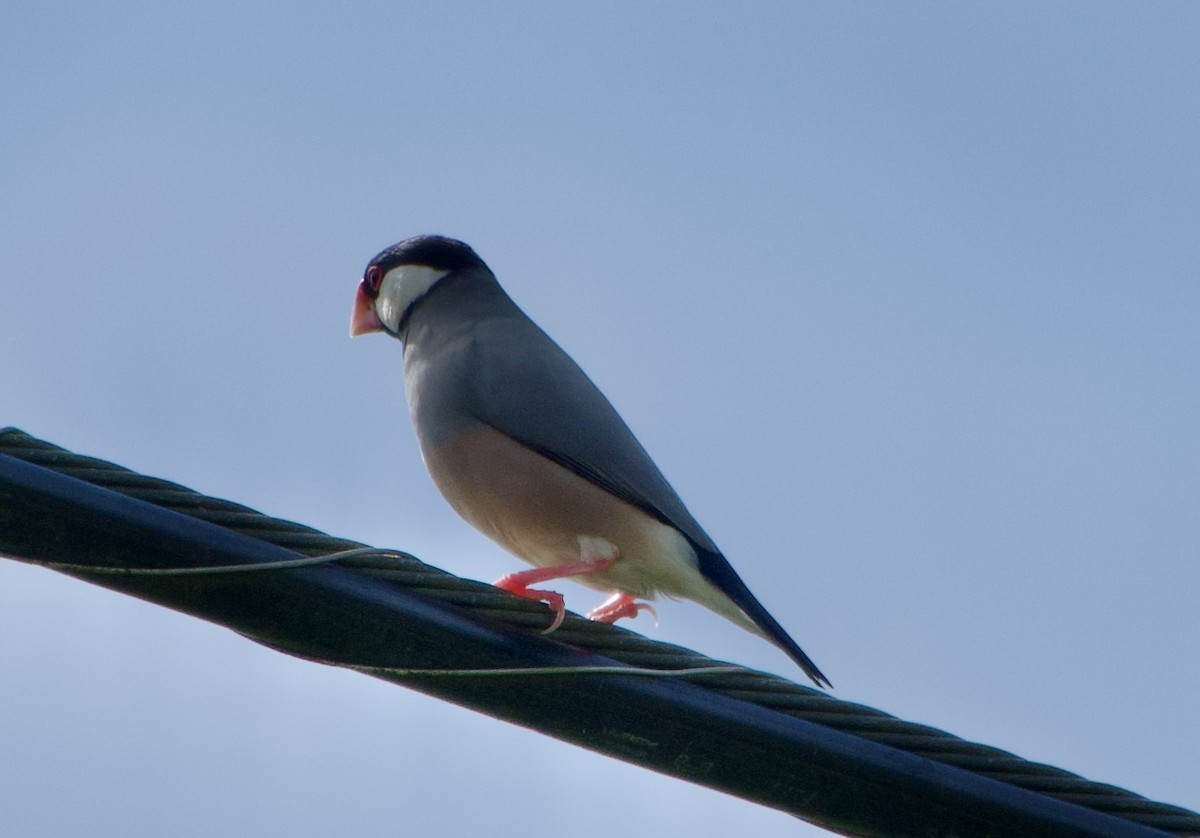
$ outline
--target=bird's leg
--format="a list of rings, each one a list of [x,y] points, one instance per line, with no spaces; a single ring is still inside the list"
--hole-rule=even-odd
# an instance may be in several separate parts
[[[530,588],[529,585],[554,579],[600,572],[609,568],[616,561],[617,555],[616,549],[612,547],[608,555],[598,558],[587,558],[577,561],[517,572],[503,577],[495,582],[495,586],[521,597],[538,601],[546,602],[555,614],[552,625],[541,633],[547,634],[552,632],[560,626],[565,617],[565,604],[563,596],[556,592]],[[586,556],[588,552],[586,545],[582,552]]]
[[[606,601],[585,616],[590,620],[610,624],[621,618],[636,618],[641,610],[648,611],[653,618],[656,626],[658,625],[657,613],[653,606],[645,602],[638,602],[634,596],[623,592],[616,592]]]

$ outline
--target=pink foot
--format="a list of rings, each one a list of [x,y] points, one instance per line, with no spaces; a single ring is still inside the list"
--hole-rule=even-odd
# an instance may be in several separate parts
[[[550,626],[541,633],[547,634],[559,628],[565,617],[565,604],[564,597],[558,592],[527,588],[518,578],[522,573],[515,573],[498,580],[493,584],[497,587],[523,598],[545,602],[554,613],[554,618]]]
[[[541,633],[548,634],[559,628],[565,617],[565,605],[563,596],[556,592],[530,588],[529,585],[554,579],[598,572],[605,570],[612,565],[616,557],[612,556],[604,559],[573,562],[522,571],[507,575],[493,583],[497,587],[524,598],[546,602],[555,615],[551,625]]]
[[[618,592],[586,615],[589,620],[610,624],[621,618],[636,618],[641,610],[649,611],[657,627],[658,621],[656,610],[650,604],[636,601],[635,597],[626,593]]]

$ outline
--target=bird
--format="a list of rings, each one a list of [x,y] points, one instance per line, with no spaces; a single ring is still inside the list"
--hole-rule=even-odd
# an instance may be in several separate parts
[[[484,261],[464,242],[438,235],[419,235],[386,248],[370,260],[357,287],[351,319],[350,337],[380,331],[401,341],[406,400],[424,461],[439,491],[462,518],[533,568],[505,576],[494,584],[517,595],[547,603],[555,615],[550,632],[563,621],[563,595],[530,586],[567,576],[612,596],[586,616],[607,623],[654,609],[647,602],[658,595],[692,600],[778,646],[819,687],[833,686],[819,668],[757,599],[696,520],[612,405],[574,360],[515,304]]]

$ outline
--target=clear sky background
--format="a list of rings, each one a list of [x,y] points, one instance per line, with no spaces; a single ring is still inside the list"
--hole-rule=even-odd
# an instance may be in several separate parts
[[[817,4],[624,3],[584,11],[564,4],[4,3],[0,22],[0,424],[343,536],[410,550],[436,566],[486,581],[522,566],[456,519],[425,475],[403,403],[398,342],[346,336],[354,288],[369,257],[414,233],[441,232],[471,242],[515,299],[591,373],[752,588],[837,685],[835,694],[1173,803],[1200,808],[1200,386],[1200,6],[1191,3]],[[0,560],[0,805],[7,835],[42,836],[612,835],[789,835],[821,834],[788,816],[639,769],[360,675],[289,659],[211,625],[29,566]],[[638,630],[736,662],[802,678],[781,652],[693,604],[669,602]],[[584,612],[602,597],[567,583],[568,606]]]

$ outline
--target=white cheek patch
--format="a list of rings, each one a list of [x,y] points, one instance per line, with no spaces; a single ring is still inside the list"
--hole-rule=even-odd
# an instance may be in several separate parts
[[[432,288],[436,283],[450,272],[445,270],[417,265],[401,265],[389,271],[383,279],[375,305],[376,314],[387,329],[394,333],[398,331],[399,325],[409,308]]]

